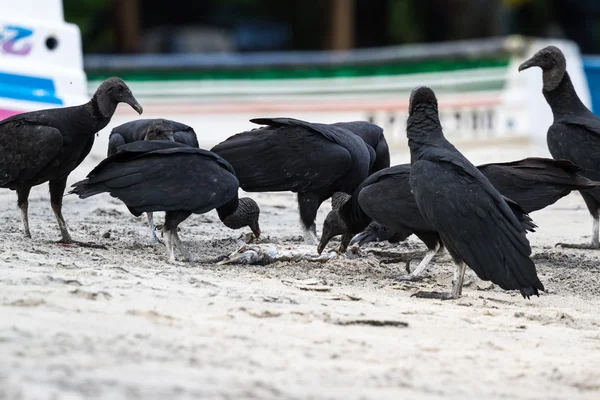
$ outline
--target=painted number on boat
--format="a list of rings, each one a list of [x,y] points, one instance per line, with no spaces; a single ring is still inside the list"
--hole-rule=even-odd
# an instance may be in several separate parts
[[[30,29],[14,25],[0,25],[0,52],[13,55],[24,56],[30,53],[32,49],[32,36],[34,31]]]

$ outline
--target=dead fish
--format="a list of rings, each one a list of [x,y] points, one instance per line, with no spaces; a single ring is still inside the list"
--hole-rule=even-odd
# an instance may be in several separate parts
[[[236,251],[233,252],[217,263],[218,265],[231,264],[265,265],[279,261],[307,261],[324,263],[339,258],[340,254],[336,251],[332,251],[326,254],[318,255],[314,246],[299,246],[294,248],[288,247],[281,247],[274,244],[245,244]],[[312,250],[315,254],[309,254]]]

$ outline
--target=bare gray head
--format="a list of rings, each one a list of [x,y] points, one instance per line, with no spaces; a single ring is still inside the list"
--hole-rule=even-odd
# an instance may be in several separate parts
[[[321,239],[317,248],[318,253],[321,254],[331,239],[336,236],[346,234],[349,232],[349,228],[339,213],[338,209],[332,209],[327,216],[323,224]]]
[[[259,225],[259,220],[260,210],[256,202],[250,198],[239,198],[237,209],[232,213],[222,218],[222,222],[228,227],[232,229],[239,229],[248,226],[257,239],[261,233]]]
[[[332,206],[334,210],[338,209],[346,203],[351,197],[350,195],[344,192],[335,192],[332,196],[331,200]]]
[[[543,86],[544,90],[549,91],[556,89],[562,80],[566,72],[566,60],[561,50],[555,46],[548,46],[539,51],[528,60],[521,64],[518,68],[519,72],[532,67],[538,67],[542,69],[543,73]]]
[[[113,77],[102,82],[96,91],[93,97],[102,116],[106,118],[111,118],[118,104],[122,102],[130,105],[138,114],[142,114],[143,110],[142,106],[138,102],[133,95],[131,91],[121,78]]]
[[[174,133],[169,123],[162,119],[156,119],[148,125],[144,134],[144,140],[159,140],[174,141]]]

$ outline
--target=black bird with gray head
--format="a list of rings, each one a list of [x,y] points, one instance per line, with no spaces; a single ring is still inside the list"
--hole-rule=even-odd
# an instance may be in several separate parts
[[[199,147],[197,136],[193,128],[185,124],[179,122],[166,119],[141,119],[128,122],[113,128],[109,137],[107,156],[110,156],[116,152],[119,146],[128,143],[144,140],[168,140],[173,141],[197,148]]]
[[[250,121],[264,126],[258,129],[237,134],[212,148],[213,152],[217,153],[231,164],[235,170],[242,189],[251,192],[290,191],[297,193],[301,222],[303,227],[305,242],[309,244],[317,244],[315,218],[321,203],[332,196],[336,192],[352,193],[368,175],[369,167],[375,162],[375,152],[361,138],[342,126],[307,122],[290,118],[263,118]]]
[[[62,214],[62,199],[68,176],[88,155],[94,142],[95,135],[109,123],[119,103],[127,103],[140,114],[144,111],[125,83],[119,78],[110,78],[102,82],[89,102],[79,106],[42,110],[15,115],[0,122],[0,187],[17,191],[18,205],[21,210],[25,235],[31,237],[28,219],[28,199],[31,188],[49,181],[50,201],[60,229],[62,238],[60,242],[66,244],[75,243],[71,238]]]
[[[329,239],[336,235],[355,234],[368,223],[364,231],[352,239],[351,244],[356,243],[363,244],[373,241],[387,240],[391,242],[404,241],[413,233],[425,243],[429,250],[418,266],[410,275],[401,277],[402,280],[418,280],[432,258],[440,249],[442,244],[438,234],[422,217],[410,188],[410,164],[403,164],[387,168],[368,177],[352,196],[342,196],[334,195],[335,206],[324,221],[320,251]],[[554,203],[574,190],[587,190],[599,187],[600,183],[592,181],[580,175],[581,169],[569,161],[532,157],[517,161],[481,165],[477,167],[502,195],[516,202],[528,213],[542,209]],[[340,251],[344,252],[347,244],[343,236]],[[406,254],[402,256],[410,263],[412,255]]]
[[[412,91],[409,103],[409,116],[407,122],[407,134],[411,156],[410,185],[419,210],[425,221],[439,233],[442,242],[456,263],[452,293],[420,292],[415,296],[444,299],[455,299],[461,295],[466,263],[482,280],[489,280],[506,290],[519,290],[523,297],[528,298],[544,288],[537,275],[535,266],[530,257],[531,249],[525,233],[535,227],[528,215],[517,204],[501,195],[484,175],[472,164],[444,137],[439,119],[437,100],[433,91],[426,87],[418,87]]]
[[[141,119],[139,120],[131,121],[113,128],[109,138],[109,142],[107,156],[115,154],[120,146],[127,143],[131,143],[144,140],[163,140],[176,142],[197,148],[199,147],[195,131],[189,126],[179,122],[165,119]],[[146,213],[150,230],[150,238],[153,243],[159,243],[160,241],[156,234],[153,216],[153,212]]]
[[[553,158],[570,160],[582,168],[581,174],[592,180],[600,180],[600,119],[591,112],[578,97],[566,68],[566,60],[561,50],[554,46],[548,46],[538,52],[531,58],[519,66],[519,71],[534,67],[542,68],[543,84],[542,92],[552,111],[554,120],[547,133],[547,142],[549,150]],[[575,244],[559,243],[562,247],[590,249],[600,249],[599,223],[600,211],[600,188],[580,192],[593,218],[593,227],[591,243],[587,244]]]
[[[260,237],[259,218],[259,208],[251,198],[238,198],[239,183],[230,164],[214,153],[175,142],[157,140],[155,141],[138,141],[120,146],[117,152],[104,160],[90,172],[85,180],[75,183],[71,192],[84,199],[97,194],[105,192],[123,201],[133,215],[138,216],[145,212],[166,211],[164,228],[163,228],[169,260],[175,262],[174,248],[177,247],[187,261],[192,261],[192,256],[182,245],[177,232],[178,225],[194,213],[201,214],[216,208],[219,217],[226,226],[232,229],[237,229],[248,226],[256,237]]]
[[[167,122],[166,120],[158,119],[151,122],[143,133],[144,135],[144,140],[148,141],[153,140],[162,140],[175,142],[173,130]]]

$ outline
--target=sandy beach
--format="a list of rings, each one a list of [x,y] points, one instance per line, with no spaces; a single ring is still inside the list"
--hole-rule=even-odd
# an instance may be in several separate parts
[[[134,218],[120,201],[103,194],[83,201],[71,195],[64,198],[64,214],[74,239],[105,245],[106,249],[58,246],[59,232],[50,207],[47,184],[33,188],[29,204],[32,239],[24,239],[15,192],[0,190],[0,399],[252,399],[599,399],[600,391],[600,252],[554,248],[555,243],[589,241],[592,221],[579,194],[574,193],[532,216],[539,229],[529,236],[538,273],[547,290],[538,298],[524,300],[518,292],[507,292],[479,279],[469,269],[462,299],[448,302],[410,298],[418,289],[450,289],[453,265],[447,253],[434,258],[424,282],[399,282],[395,278],[405,272],[403,264],[384,263],[369,250],[399,253],[426,249],[414,236],[401,245],[377,244],[364,248],[361,257],[326,262],[280,262],[264,266],[217,265],[214,260],[237,249],[248,230],[232,231],[222,225],[215,212],[193,216],[181,224],[180,237],[198,260],[192,264],[168,265],[163,244],[150,245],[145,217]],[[263,241],[291,247],[302,245],[295,197],[292,193],[250,194],[260,205]],[[534,153],[527,147],[463,150],[474,163],[516,160]],[[103,131],[86,161],[70,177],[69,184],[83,178],[104,157],[108,132]],[[318,231],[331,204],[325,203],[317,216]],[[409,156],[404,152],[393,155],[393,163],[406,162]]]

